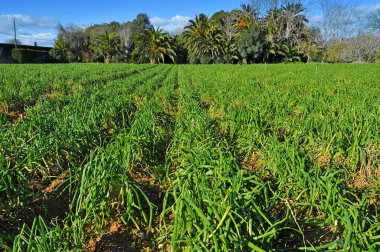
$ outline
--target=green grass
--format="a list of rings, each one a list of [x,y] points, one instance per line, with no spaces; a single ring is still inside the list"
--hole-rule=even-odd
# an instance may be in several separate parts
[[[179,65],[86,65],[74,64],[41,66],[35,65],[1,66],[3,94],[0,99],[3,108],[22,107],[23,118],[14,121],[5,111],[0,117],[0,224],[5,227],[0,232],[0,247],[7,251],[79,251],[90,248],[89,241],[102,237],[114,222],[120,222],[129,241],[117,246],[139,250],[149,247],[154,251],[284,251],[288,250],[317,251],[378,251],[380,247],[380,74],[377,65],[299,65]],[[52,202],[63,199],[61,204],[65,211],[56,215],[49,213]],[[34,74],[14,76],[15,71]],[[39,217],[31,219],[30,210]]]

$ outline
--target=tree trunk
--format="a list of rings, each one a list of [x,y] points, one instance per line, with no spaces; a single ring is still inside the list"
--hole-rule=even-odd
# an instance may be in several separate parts
[[[108,64],[109,62],[110,64],[110,55],[109,54],[105,54],[104,61],[104,63]]]

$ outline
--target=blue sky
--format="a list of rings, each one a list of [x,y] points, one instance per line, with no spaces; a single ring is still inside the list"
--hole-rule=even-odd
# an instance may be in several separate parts
[[[138,13],[142,12],[147,13],[154,25],[159,26],[170,32],[174,32],[178,30],[186,24],[188,19],[194,17],[194,15],[202,12],[210,15],[219,10],[230,10],[238,7],[242,4],[248,2],[248,0],[179,0],[156,1],[152,0],[146,1],[129,0],[107,1],[67,0],[63,1],[45,0],[3,0],[0,9],[0,42],[4,42],[9,39],[13,33],[13,17],[16,17],[16,22],[18,37],[23,43],[31,44],[35,41],[41,45],[52,45],[54,39],[56,35],[55,28],[59,22],[64,25],[71,24],[81,26],[85,26],[96,23],[100,23],[113,21],[124,22],[133,19]],[[380,8],[380,0],[357,0],[356,4],[365,10],[368,9]],[[311,3],[318,0],[304,0],[311,10],[309,14],[313,20],[312,15],[317,16],[317,5]]]

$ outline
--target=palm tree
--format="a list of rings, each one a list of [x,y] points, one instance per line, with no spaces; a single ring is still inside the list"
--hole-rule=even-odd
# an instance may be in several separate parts
[[[121,50],[121,41],[119,35],[113,32],[109,34],[106,30],[106,32],[99,34],[98,36],[92,44],[91,47],[95,53],[100,55],[104,57],[104,61],[105,63],[109,63],[112,56]]]
[[[172,49],[174,50],[175,54],[176,54],[175,61],[178,64],[182,64],[187,63],[188,52],[187,48],[185,48],[184,40],[182,35],[174,35],[171,40]]]
[[[204,57],[208,57],[212,60],[214,60],[223,52],[221,44],[222,37],[217,24],[214,20],[209,19],[205,14],[198,14],[194,20],[190,20],[189,23],[185,28],[184,34],[183,34],[186,41],[186,45],[193,57],[199,60],[202,56]]]
[[[269,55],[273,56],[272,57],[272,61],[274,62],[277,56],[281,57],[281,61],[286,62],[297,62],[301,61],[301,54],[298,49],[290,44],[284,43],[280,43],[276,44],[272,44],[272,46],[268,51]]]
[[[221,45],[223,54],[223,62],[228,63],[232,63],[235,59],[235,62],[238,58],[237,46],[237,42],[239,35],[240,30],[239,23],[241,15],[240,10],[233,10],[229,12],[220,12],[220,15],[216,17],[212,16],[216,23],[217,22],[219,26],[218,28],[220,32],[220,36],[219,43]]]
[[[263,46],[260,40],[260,30],[257,28],[253,28],[251,29],[246,29],[241,32],[239,39],[237,43],[237,49],[239,53],[239,58],[238,58],[240,63],[251,63],[257,61],[257,59],[261,56],[262,52]]]
[[[252,5],[248,4],[242,4],[241,6],[241,10],[239,10],[239,20],[238,27],[241,28],[251,28],[254,23],[257,19],[255,11]]]
[[[300,61],[300,54],[297,45],[304,39],[307,28],[306,24],[308,21],[303,13],[305,9],[301,3],[293,4],[289,3],[279,8],[275,8],[269,11],[267,15],[263,20],[263,25],[265,37],[264,37],[266,52],[264,59],[265,60],[279,61],[278,57],[282,57],[283,61]]]
[[[170,35],[159,28],[155,29],[154,27],[150,29],[145,29],[136,40],[136,46],[133,53],[137,58],[139,62],[149,62],[153,64],[165,63],[165,57],[168,57],[173,62],[176,55],[171,45],[170,40]]]
[[[283,28],[285,33],[285,38],[289,41],[296,39],[301,36],[306,27],[306,24],[308,21],[306,17],[303,13],[304,13],[305,9],[301,3],[297,3],[293,4],[289,4],[283,7],[282,10],[282,15],[284,20],[283,22],[285,27]]]

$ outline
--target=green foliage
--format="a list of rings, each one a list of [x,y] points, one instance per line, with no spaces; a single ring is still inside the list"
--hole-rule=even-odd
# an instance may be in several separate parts
[[[165,58],[169,58],[171,62],[175,61],[176,54],[171,45],[171,40],[170,36],[161,29],[157,28],[158,29],[153,28],[149,29],[145,29],[135,40],[135,48],[132,54],[138,63],[149,63],[154,64],[165,63]]]
[[[90,37],[86,33],[84,29],[72,26],[64,27],[60,25],[58,28],[58,36],[53,49],[51,51],[51,55],[60,61],[77,62],[88,61],[88,55],[90,52],[89,45],[90,47]]]
[[[379,95],[379,73],[377,65],[319,64],[295,65],[291,64],[242,66],[222,65],[137,65],[72,64],[68,65],[1,65],[0,105],[7,117],[0,124],[0,212],[3,224],[0,233],[0,248],[6,251],[78,251],[89,249],[85,245],[101,236],[103,246],[112,223],[119,227],[115,234],[129,237],[117,245],[126,250],[150,248],[155,249],[223,251],[327,250],[378,251],[380,244],[379,189],[380,175],[379,133],[380,128]],[[25,117],[13,120],[12,115],[25,106]],[[41,215],[33,221],[26,218],[32,210]],[[58,215],[50,208],[58,203],[63,208]],[[287,58],[291,49],[283,47],[282,51]],[[43,191],[44,201],[37,201]]]
[[[111,62],[162,63],[166,62],[206,64],[219,63],[247,63],[314,62],[321,62],[325,60],[332,62],[374,62],[379,37],[375,35],[377,22],[377,12],[369,16],[367,21],[368,25],[366,32],[372,32],[349,39],[344,39],[339,46],[337,42],[332,42],[329,50],[319,29],[308,26],[308,21],[305,14],[306,10],[302,3],[294,3],[285,1],[280,4],[269,7],[265,13],[258,13],[258,6],[244,3],[241,8],[228,11],[220,11],[209,17],[202,13],[190,21],[181,34],[172,36],[161,30],[152,26],[148,16],[143,13],[138,14],[134,20],[123,23],[114,22],[94,25],[85,29],[74,27],[59,27],[59,35],[51,54],[61,62],[92,62],[104,59],[104,63]]]
[[[180,64],[188,63],[188,50],[186,49],[184,39],[182,35],[176,35],[172,38],[171,42],[172,40],[171,44],[176,56],[175,57],[175,63]]]
[[[151,29],[152,28],[152,24],[151,26],[149,18],[146,13],[139,13],[133,21],[134,29],[135,29],[135,33],[139,33],[142,32],[147,29]]]
[[[201,14],[196,16],[194,20],[189,20],[189,25],[185,27],[185,30],[183,34],[186,44],[185,44],[189,51],[190,57],[193,59],[194,63],[211,63],[219,57],[222,53],[222,45],[221,47],[222,36],[215,21],[208,18],[205,14]]]
[[[60,38],[55,41],[54,46],[49,53],[51,53],[49,54],[58,60],[58,61],[63,62],[68,62],[70,58],[68,46],[64,39]]]
[[[343,43],[341,43],[334,41],[329,46],[327,52],[327,61],[330,62],[340,62],[344,61],[344,57],[343,59],[342,54],[343,53],[346,47],[347,46]]]
[[[238,51],[242,58],[242,61],[246,63],[252,63],[256,61],[261,56],[260,54],[262,53],[263,47],[260,41],[260,34],[258,30],[252,29],[247,29],[241,33],[240,37],[238,41]]]
[[[34,220],[30,228],[26,225],[24,225],[19,234],[15,239],[13,243],[13,247],[12,251],[42,251],[46,252],[51,251],[61,251],[60,244],[60,240],[56,233],[50,229],[41,216],[37,216]]]
[[[319,52],[322,48],[316,38],[319,34],[313,33],[314,29],[307,27],[307,20],[305,16],[305,9],[301,3],[285,3],[273,9],[269,9],[267,14],[259,18],[254,6],[249,4],[242,5],[240,9],[235,9],[229,12],[221,11],[216,13],[210,18],[202,13],[194,17],[185,28],[182,34],[174,37],[157,28],[153,28],[147,15],[143,13],[138,14],[134,20],[124,23],[114,22],[91,26],[85,29],[72,27],[60,28],[58,39],[51,53],[59,60],[73,62],[78,61],[93,62],[103,58],[105,62],[110,62],[112,58],[115,62],[158,63],[168,62],[187,63],[201,63],[208,64],[212,63],[263,62],[282,62],[309,61],[320,58]],[[119,42],[111,43],[109,34],[117,34]]]
[[[252,5],[242,5],[241,10],[234,10],[230,12],[219,12],[213,15],[210,20],[205,14],[197,15],[194,20],[190,20],[183,34],[186,41],[185,45],[189,51],[189,58],[191,63],[226,63],[243,62],[247,63],[260,62],[296,62],[307,58],[307,61],[315,57],[309,56],[314,52],[311,48],[314,44],[312,34],[306,24],[308,21],[304,14],[305,8],[300,4],[293,4],[289,3],[283,5],[278,8],[270,10],[265,17],[260,20],[256,18],[256,14]],[[304,50],[299,50],[302,46]]]
[[[110,63],[111,58],[115,55],[120,52],[121,48],[121,41],[119,35],[115,33],[111,33],[106,32],[99,34],[97,38],[93,41],[90,47],[94,52],[95,54],[103,57],[105,63]]]
[[[101,34],[106,32],[111,33],[118,33],[122,27],[123,26],[119,23],[114,21],[110,23],[101,24],[97,24],[90,26],[87,28],[86,29],[86,33],[90,35],[91,40],[94,39],[95,39]]]

